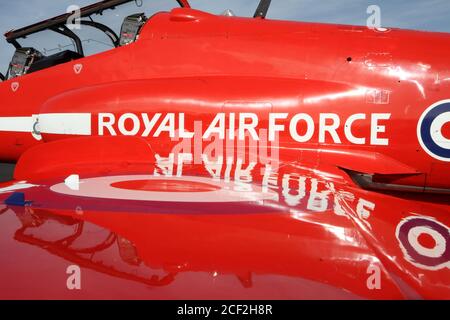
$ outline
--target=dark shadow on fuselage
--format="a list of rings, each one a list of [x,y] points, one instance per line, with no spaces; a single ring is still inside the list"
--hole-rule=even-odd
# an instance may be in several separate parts
[[[14,163],[0,163],[0,182],[6,182],[12,180],[15,167],[16,164]]]

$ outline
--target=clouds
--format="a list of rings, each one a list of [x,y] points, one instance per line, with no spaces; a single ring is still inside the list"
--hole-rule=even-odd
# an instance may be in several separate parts
[[[369,5],[374,4],[380,6],[382,15],[382,25],[386,27],[394,27],[435,31],[450,32],[450,0],[444,0],[309,0],[273,0],[267,18],[278,19],[364,25],[368,16],[366,10]],[[81,6],[97,2],[93,0],[7,0],[1,0],[0,5],[0,29],[2,33],[13,28],[19,28],[60,14],[66,11],[67,6],[75,4]],[[227,9],[232,9],[237,16],[252,16],[260,0],[190,0],[193,7],[202,10],[218,14]],[[0,71],[4,72],[13,53],[14,49],[1,38],[0,47]],[[154,4],[156,8],[165,8],[178,5],[175,0],[144,0],[149,6]]]

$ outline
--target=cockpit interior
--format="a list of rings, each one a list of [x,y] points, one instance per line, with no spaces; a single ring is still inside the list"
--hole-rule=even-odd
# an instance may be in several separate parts
[[[173,6],[173,1],[167,1],[167,5],[163,8],[157,8],[153,7],[145,12],[135,12],[140,9],[147,9],[147,3],[151,4],[152,0],[106,0],[60,16],[19,29],[10,31],[5,34],[6,40],[16,48],[5,74],[0,73],[0,81],[8,80],[68,62],[82,58],[91,54],[122,46],[128,45],[138,40],[141,29],[152,15],[161,10],[169,11]],[[45,48],[41,49],[36,46],[24,44],[30,38],[41,35],[46,32],[55,33],[59,36],[64,38],[64,44],[58,43],[48,45],[56,47],[49,49]],[[82,37],[79,32],[82,28],[90,30],[88,37]],[[92,37],[93,30],[102,34],[103,39],[99,40]],[[177,0],[180,7],[190,7],[186,0]],[[120,15],[116,13],[106,15],[113,11],[120,11]],[[121,24],[119,29],[117,19],[120,19]],[[47,43],[49,37],[46,37]],[[76,19],[72,19],[75,15]]]

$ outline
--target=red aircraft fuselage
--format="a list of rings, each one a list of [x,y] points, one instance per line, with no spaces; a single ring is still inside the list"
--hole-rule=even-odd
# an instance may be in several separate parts
[[[450,72],[450,34],[394,30],[374,30],[363,27],[292,22],[218,16],[187,8],[179,8],[167,13],[158,13],[148,20],[135,43],[6,81],[0,83],[1,108],[0,115],[0,160],[15,161],[31,147],[51,141],[79,136],[124,135],[145,137],[160,156],[167,156],[180,139],[201,139],[202,145],[215,139],[235,145],[246,139],[256,141],[257,151],[266,146],[275,146],[282,161],[293,159],[313,166],[325,163],[353,172],[370,175],[374,184],[409,188],[418,191],[444,192],[450,188]]]

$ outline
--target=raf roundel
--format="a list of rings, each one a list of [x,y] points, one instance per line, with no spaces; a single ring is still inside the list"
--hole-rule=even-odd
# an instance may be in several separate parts
[[[265,191],[262,187],[254,186],[249,187],[244,184],[236,182],[212,181],[208,178],[200,177],[160,176],[149,175],[131,175],[126,176],[115,176],[99,177],[83,179],[79,181],[80,188],[74,188],[67,184],[68,181],[51,186],[51,191],[61,194],[89,198],[97,198],[113,200],[155,201],[159,202],[208,203],[243,202],[250,202],[266,200],[273,200],[277,198],[277,194],[272,191]]]
[[[413,216],[402,220],[397,227],[396,236],[406,259],[415,266],[422,269],[437,270],[445,268],[450,268],[450,229],[445,225],[430,217],[418,216]]]
[[[431,157],[443,161],[450,162],[450,138],[445,129],[450,123],[450,100],[444,100],[436,103],[431,106],[423,113],[418,122],[417,131],[418,139],[421,146]]]

